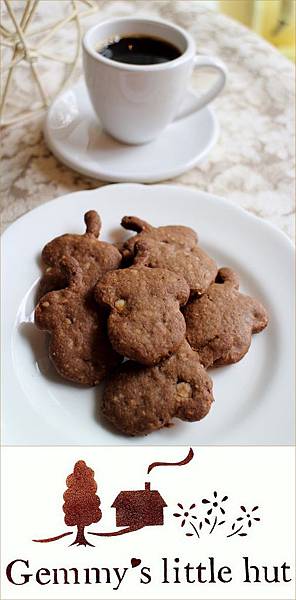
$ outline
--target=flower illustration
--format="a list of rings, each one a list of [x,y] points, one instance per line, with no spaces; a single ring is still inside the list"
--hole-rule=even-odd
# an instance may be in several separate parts
[[[249,512],[245,506],[240,506],[241,510],[243,514],[238,517],[235,521],[232,526],[232,533],[226,537],[231,537],[237,534],[240,536],[245,536],[248,534],[245,532],[241,532],[245,524],[249,528],[251,527],[253,522],[262,520],[259,517],[253,514],[258,510],[259,506],[254,506]]]
[[[255,516],[249,513],[252,513],[258,510],[259,507],[257,506],[253,507],[251,511],[247,513],[247,509],[243,506],[242,506],[240,507],[243,513],[244,513],[243,516],[237,518],[237,521],[241,521],[245,519],[248,519],[248,527],[251,527],[252,523],[252,521],[260,521],[260,518]]]
[[[178,513],[173,513],[173,516],[177,518],[182,518],[181,525],[181,527],[184,527],[185,523],[189,524],[192,528],[197,536],[198,537],[200,537],[198,532],[193,522],[192,523],[192,519],[196,520],[197,516],[191,512],[196,506],[196,504],[195,503],[191,504],[189,508],[188,509],[184,508],[182,504],[178,502],[177,506],[181,509],[182,512]],[[194,534],[190,532],[191,533],[187,532],[185,536],[193,536]]]
[[[218,496],[216,491],[213,492],[214,500],[212,501],[207,499],[203,499],[202,502],[204,504],[210,504],[210,506],[207,511],[207,515],[211,515],[213,511],[214,513],[220,510],[220,511],[224,516],[225,514],[225,509],[220,505],[224,502],[228,500],[228,496],[224,496],[220,502],[217,498]]]
[[[219,521],[218,523],[218,519],[220,516],[220,512],[224,517],[225,513],[225,508],[221,505],[228,500],[228,496],[223,496],[222,500],[218,500],[218,495],[216,491],[213,492],[213,500],[209,500],[205,498],[202,501],[203,504],[208,504],[210,505],[207,511],[208,516],[212,515],[216,515],[212,524],[208,517],[205,518],[205,523],[212,527],[211,528],[209,533],[211,534],[217,525],[221,525],[225,523],[225,520]]]
[[[196,506],[196,504],[190,504],[192,505],[188,508],[190,509],[185,509],[182,504],[178,503],[177,506],[184,512],[180,513],[173,513],[173,516],[178,518],[183,517],[181,524],[181,527],[184,527],[185,523],[192,518],[195,519],[197,519],[198,518],[194,515],[192,514],[191,516],[190,511],[193,510]]]
[[[197,509],[197,504],[193,503],[188,508],[184,505],[180,503],[177,504],[179,511],[172,514],[179,520],[179,524],[187,537],[194,536],[200,538],[211,534],[221,526],[225,525],[224,531],[224,535],[228,538],[235,536],[247,536],[251,527],[262,520],[258,515],[258,504],[251,509],[247,509],[244,505],[240,505],[240,513],[234,521],[226,514],[226,501],[230,499],[227,496],[214,491],[211,498],[203,498],[201,501],[203,507]],[[229,528],[232,521],[232,525],[229,533],[227,535],[228,526]]]

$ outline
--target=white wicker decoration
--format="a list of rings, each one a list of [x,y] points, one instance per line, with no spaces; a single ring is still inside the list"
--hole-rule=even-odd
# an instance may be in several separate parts
[[[73,74],[79,59],[82,38],[81,19],[96,11],[98,7],[94,0],[22,0],[4,0],[1,5],[0,43],[1,47],[1,72],[0,121],[2,126],[14,123],[30,117],[43,110],[48,106],[53,98],[67,83]],[[42,13],[47,8],[46,20],[38,15],[38,4],[42,4]],[[32,98],[32,85],[27,84],[33,79],[35,83],[34,90],[35,94]],[[62,43],[65,36],[68,46]]]

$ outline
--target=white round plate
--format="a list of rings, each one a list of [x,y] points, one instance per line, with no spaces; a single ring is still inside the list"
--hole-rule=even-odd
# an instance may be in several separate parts
[[[207,107],[186,118],[181,119],[168,126],[158,138],[150,143],[136,146],[120,143],[105,133],[102,129],[91,105],[84,81],[80,80],[74,87],[64,92],[53,102],[47,114],[44,129],[45,139],[52,152],[66,165],[87,176],[110,182],[128,182],[151,183],[175,177],[190,169],[207,156],[211,148],[216,142],[218,134],[218,125],[212,109]],[[184,100],[186,105],[191,103],[193,94],[188,91]]]
[[[106,186],[96,190],[72,193],[45,204],[28,213],[10,226],[3,236],[3,266],[2,273],[4,286],[3,311],[3,355],[4,443],[20,445],[143,445],[288,444],[293,444],[294,432],[292,370],[294,363],[292,354],[293,308],[293,248],[287,237],[272,226],[242,210],[226,200],[181,186],[158,185],[120,184]],[[46,335],[35,327],[32,321],[35,293],[40,274],[39,259],[41,249],[48,240],[65,232],[83,232],[83,212],[95,208],[101,215],[103,224],[102,239],[119,242],[126,238],[128,234],[118,226],[123,215],[135,214],[158,226],[162,224],[183,224],[195,228],[199,234],[201,246],[215,258],[220,266],[227,265],[237,270],[241,278],[241,289],[255,296],[265,304],[269,311],[270,322],[266,330],[254,336],[250,350],[244,359],[234,365],[210,370],[214,383],[215,402],[208,416],[200,422],[193,424],[177,421],[174,426],[143,437],[130,438],[122,435],[101,421],[99,410],[101,387],[88,389],[68,383],[56,374],[48,359]]]

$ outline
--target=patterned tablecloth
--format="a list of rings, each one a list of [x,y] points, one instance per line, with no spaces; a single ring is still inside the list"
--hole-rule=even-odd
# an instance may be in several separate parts
[[[229,68],[228,86],[213,104],[221,126],[221,134],[217,144],[206,161],[188,172],[172,180],[175,184],[183,184],[220,195],[230,199],[255,214],[275,224],[293,239],[294,229],[293,219],[295,208],[293,201],[294,182],[293,145],[294,66],[267,43],[245,28],[213,10],[209,10],[204,3],[184,0],[122,0],[98,1],[99,11],[83,20],[83,26],[88,27],[99,20],[113,16],[130,15],[144,15],[168,19],[189,30],[195,38],[199,52],[220,56]],[[4,128],[2,132],[2,222],[4,227],[26,212],[40,204],[68,192],[100,186],[103,182],[91,180],[67,168],[55,158],[45,145],[42,132],[42,117],[37,117],[31,120]],[[65,54],[72,39],[65,38]],[[77,73],[77,78],[81,73],[81,65]]]

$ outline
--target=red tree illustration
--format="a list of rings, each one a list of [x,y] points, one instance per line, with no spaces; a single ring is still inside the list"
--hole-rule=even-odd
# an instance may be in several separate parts
[[[96,493],[97,489],[97,485],[94,479],[94,471],[86,465],[84,461],[80,460],[75,464],[73,473],[68,476],[66,480],[67,489],[63,495],[64,501],[63,510],[65,514],[65,523],[69,526],[77,526],[77,533],[76,538],[72,545],[88,545],[93,546],[86,539],[84,535],[84,528],[94,523],[99,522],[102,516],[100,508],[100,500]]]

